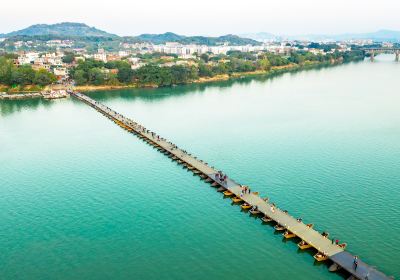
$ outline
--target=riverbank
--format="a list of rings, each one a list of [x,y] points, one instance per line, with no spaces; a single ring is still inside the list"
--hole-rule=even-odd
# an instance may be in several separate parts
[[[324,62],[320,63],[308,63],[303,65],[293,64],[286,65],[282,66],[277,66],[271,67],[271,69],[267,71],[260,70],[248,72],[237,72],[230,74],[224,74],[218,75],[211,77],[202,77],[187,84],[192,84],[211,83],[216,82],[227,81],[233,79],[238,79],[247,77],[258,76],[274,76],[279,74],[283,74],[289,72],[310,69],[317,67],[329,66],[333,66],[343,64],[339,61],[335,61],[337,62],[329,63]],[[76,91],[83,92],[97,91],[112,90],[127,89],[132,88],[158,88],[158,86],[153,84],[137,85],[139,84],[132,84],[130,85],[98,85],[100,86],[92,85],[84,85],[75,87]]]
[[[336,61],[326,62],[308,62],[302,65],[296,64],[290,64],[282,66],[275,66],[268,70],[259,70],[248,72],[237,72],[229,74],[223,74],[210,77],[202,77],[187,83],[190,84],[197,84],[219,82],[248,77],[263,76],[267,77],[297,71],[306,70],[319,67],[342,65],[344,63],[340,60]],[[134,83],[136,84],[106,85],[86,85],[76,86],[74,90],[81,92],[101,91],[125,89],[142,88],[158,88],[158,85],[154,84],[140,84]],[[7,98],[3,94],[3,99],[19,99],[37,97],[38,88],[34,86],[30,86],[9,88],[3,85],[0,85],[0,92],[4,92],[6,94]],[[41,90],[46,90],[46,88],[42,88]]]

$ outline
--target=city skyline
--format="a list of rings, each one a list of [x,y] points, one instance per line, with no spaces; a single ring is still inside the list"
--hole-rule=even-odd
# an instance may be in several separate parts
[[[126,0],[115,0],[112,5],[91,1],[84,2],[76,0],[64,1],[52,9],[47,8],[55,5],[49,0],[30,1],[22,0],[4,2],[0,15],[0,33],[6,33],[22,29],[34,24],[52,24],[62,22],[81,22],[118,35],[136,35],[146,33],[157,33],[172,32],[184,35],[196,35],[217,36],[227,34],[236,34],[260,32],[268,32],[279,35],[332,34],[372,32],[383,29],[400,30],[400,23],[397,19],[396,11],[400,8],[400,4],[394,0],[383,0],[380,5],[365,5],[364,1],[357,0],[351,1],[339,0],[335,2],[308,0],[301,1],[288,0],[284,4],[273,1],[265,1],[255,0],[245,5],[233,5],[227,1],[214,2],[210,0],[190,4],[177,0],[173,0],[166,2],[137,2],[133,3]],[[20,16],[16,19],[11,10],[18,10]]]

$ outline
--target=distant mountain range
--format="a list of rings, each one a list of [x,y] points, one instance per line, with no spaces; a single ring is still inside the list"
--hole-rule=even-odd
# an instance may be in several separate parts
[[[197,36],[184,36],[169,32],[162,34],[144,34],[137,36],[129,36],[121,37],[82,23],[65,22],[54,24],[41,24],[33,25],[24,29],[6,34],[0,34],[0,38],[7,38],[17,40],[26,40],[32,37],[40,38],[43,40],[48,39],[77,38],[81,40],[88,38],[99,40],[125,41],[132,42],[148,42],[156,44],[163,44],[167,42],[176,42],[188,44],[221,45],[225,43],[232,45],[260,45],[260,42],[272,40],[281,40],[285,39],[294,40],[306,40],[313,41],[332,40],[369,39],[376,41],[383,41],[400,42],[400,31],[386,30],[382,30],[370,33],[362,33],[330,35],[319,34],[299,35],[275,35],[267,32],[251,33],[236,35],[231,34],[217,37]]]
[[[240,34],[241,37],[248,38],[259,41],[278,40],[286,39],[291,40],[304,40],[315,41],[332,40],[339,41],[357,39],[368,39],[373,40],[378,42],[387,41],[396,42],[400,42],[400,31],[386,30],[379,30],[379,31],[368,33],[350,33],[333,35],[319,34],[295,35],[275,35],[270,33],[262,32],[258,33],[254,33]]]
[[[100,39],[106,39],[125,40],[131,42],[148,42],[156,44],[162,44],[168,42],[177,42],[185,44],[221,45],[225,43],[232,45],[260,45],[260,42],[252,39],[242,38],[236,35],[228,35],[217,37],[193,36],[184,36],[169,32],[162,34],[144,34],[137,36],[130,36],[122,37],[94,28],[82,23],[76,23],[64,22],[66,23],[50,24],[52,25],[43,24],[33,25],[24,29],[6,34],[0,34],[0,37],[7,38],[20,38],[33,37],[58,38],[56,39],[64,38],[79,37],[77,38],[90,37],[97,37]]]

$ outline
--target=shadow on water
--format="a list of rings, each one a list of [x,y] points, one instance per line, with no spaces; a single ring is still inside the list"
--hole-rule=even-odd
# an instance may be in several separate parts
[[[308,71],[318,71],[322,69],[334,67],[338,65],[318,65],[308,67],[296,68],[289,70],[276,70],[270,73],[257,75],[234,78],[224,81],[195,84],[181,85],[173,87],[137,89],[107,90],[103,91],[96,91],[85,93],[88,95],[100,101],[103,101],[115,98],[125,99],[128,100],[137,99],[149,102],[154,102],[166,99],[185,95],[187,96],[205,92],[208,89],[227,89],[235,85],[246,85],[252,83],[262,83],[267,81],[271,81],[283,75],[288,75],[293,76],[297,75],[301,72]],[[38,99],[15,100],[0,100],[0,116],[6,116],[29,109],[35,109],[41,106],[51,106],[54,101],[50,101],[37,98]],[[70,97],[69,101],[75,102],[77,101]],[[360,62],[351,62],[355,64]]]
[[[4,117],[15,113],[18,113],[25,110],[29,110],[36,109],[40,106],[48,107],[52,105],[52,102],[50,101],[39,98],[32,98],[32,99],[10,100],[0,100],[0,116]]]

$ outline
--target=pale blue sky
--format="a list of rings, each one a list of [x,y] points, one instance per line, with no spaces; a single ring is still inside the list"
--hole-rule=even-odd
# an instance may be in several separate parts
[[[64,21],[83,22],[107,31],[121,35],[136,35],[142,33],[160,33],[168,31],[189,35],[197,34],[206,35],[220,35],[229,33],[268,32],[279,34],[339,33],[354,32],[368,32],[380,29],[391,29],[400,30],[400,22],[399,18],[400,0],[384,0],[376,1],[370,4],[368,0],[252,0],[245,1],[229,0],[146,0],[114,0],[110,1],[96,0],[2,0],[0,12],[0,34],[20,29],[36,23],[55,23]]]

